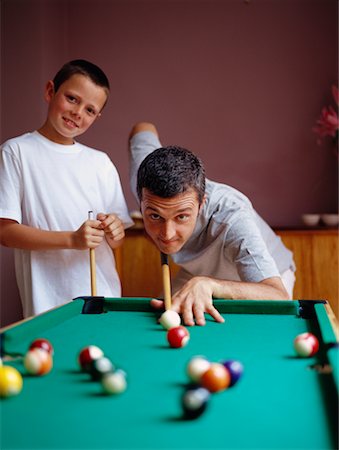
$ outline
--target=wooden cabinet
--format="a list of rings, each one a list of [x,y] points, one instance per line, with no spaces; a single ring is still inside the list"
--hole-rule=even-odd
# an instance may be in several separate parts
[[[338,230],[328,229],[321,230],[277,230],[276,232],[282,239],[285,245],[293,252],[295,262],[297,267],[294,294],[294,299],[323,299],[328,300],[337,318],[339,317],[338,288]]]
[[[160,295],[162,291],[162,275],[160,253],[153,243],[147,236],[144,230],[132,230],[126,230],[126,237],[123,245],[119,248],[115,250],[115,255],[117,268],[122,284],[122,292],[124,297],[156,297]],[[174,263],[170,262],[171,273],[172,277],[176,274],[179,268]]]
[[[329,301],[334,312],[338,318],[338,230],[276,230],[277,234],[281,237],[284,243],[293,253],[297,268],[294,295],[294,299],[325,299]],[[160,257],[159,252],[143,230],[131,230],[126,231],[126,238],[122,247],[116,250],[116,257],[117,267],[122,283],[124,296],[149,297],[156,297],[162,292],[162,279]],[[173,277],[178,272],[178,266],[170,263],[171,273]]]

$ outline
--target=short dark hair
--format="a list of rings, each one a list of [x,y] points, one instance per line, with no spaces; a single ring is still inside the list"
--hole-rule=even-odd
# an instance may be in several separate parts
[[[181,193],[185,192],[191,188],[197,193],[199,204],[201,204],[203,200],[205,192],[205,170],[202,161],[190,151],[178,146],[170,146],[157,149],[147,156],[140,165],[137,176],[137,191],[140,202],[142,198],[142,189],[145,188],[158,197],[169,198]]]
[[[78,60],[73,60],[63,65],[61,69],[58,71],[53,80],[55,93],[59,88],[60,86],[72,76],[76,74],[80,74],[85,76],[89,78],[97,85],[104,88],[108,96],[110,89],[109,81],[107,77],[103,71],[99,67],[92,63],[88,61],[81,59],[76,59]]]

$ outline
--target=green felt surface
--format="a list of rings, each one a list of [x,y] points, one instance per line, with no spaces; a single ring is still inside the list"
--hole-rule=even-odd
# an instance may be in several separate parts
[[[53,343],[55,351],[53,372],[43,377],[26,376],[20,360],[10,362],[24,374],[24,389],[19,396],[1,401],[0,448],[43,449],[96,449],[167,449],[325,449],[336,448],[337,414],[337,390],[332,374],[320,374],[309,367],[327,356],[322,349],[317,357],[301,360],[294,355],[293,340],[298,333],[319,327],[318,320],[304,320],[297,315],[297,303],[263,305],[257,302],[232,302],[232,312],[224,312],[226,323],[218,324],[208,319],[206,327],[190,327],[191,340],[184,349],[170,349],[166,341],[166,332],[157,323],[157,316],[149,309],[148,300],[129,300],[131,308],[113,300],[106,302],[106,313],[95,315],[79,314],[81,301],[76,301],[60,309],[8,331],[5,343],[12,352],[24,352],[30,340],[37,337],[46,337]],[[187,382],[185,367],[189,359],[199,353],[214,361],[225,359],[239,359],[245,367],[244,375],[237,385],[212,396],[207,412],[195,421],[184,421],[181,416],[180,397]],[[126,371],[128,378],[128,390],[121,395],[108,397],[102,394],[100,383],[90,381],[89,376],[80,372],[77,363],[77,355],[81,348],[90,344],[99,345],[115,364]],[[326,319],[322,317],[321,330],[327,339],[333,338]]]

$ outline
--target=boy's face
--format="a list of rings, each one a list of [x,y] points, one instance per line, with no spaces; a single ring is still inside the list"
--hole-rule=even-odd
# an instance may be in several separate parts
[[[107,95],[105,89],[95,84],[88,77],[78,74],[72,76],[60,86],[57,92],[54,92],[54,85],[52,81],[49,81],[46,87],[45,98],[49,104],[47,120],[41,130],[42,134],[49,139],[57,143],[67,145],[72,144],[75,137],[84,133],[100,115],[100,112],[104,106],[107,99]]]
[[[143,217],[145,229],[160,251],[166,254],[173,254],[179,251],[191,236],[195,227],[200,208],[196,192],[192,189],[183,193],[170,198],[160,198],[144,188],[142,191],[141,210]]]

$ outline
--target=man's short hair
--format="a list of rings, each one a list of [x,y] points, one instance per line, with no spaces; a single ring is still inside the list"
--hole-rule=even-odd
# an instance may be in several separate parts
[[[199,205],[203,200],[205,192],[205,170],[202,161],[190,151],[178,146],[167,146],[155,150],[144,159],[139,168],[137,176],[137,191],[140,202],[142,198],[142,189],[144,188],[151,192],[152,194],[162,198],[169,198],[185,192],[192,188],[197,194]]]

